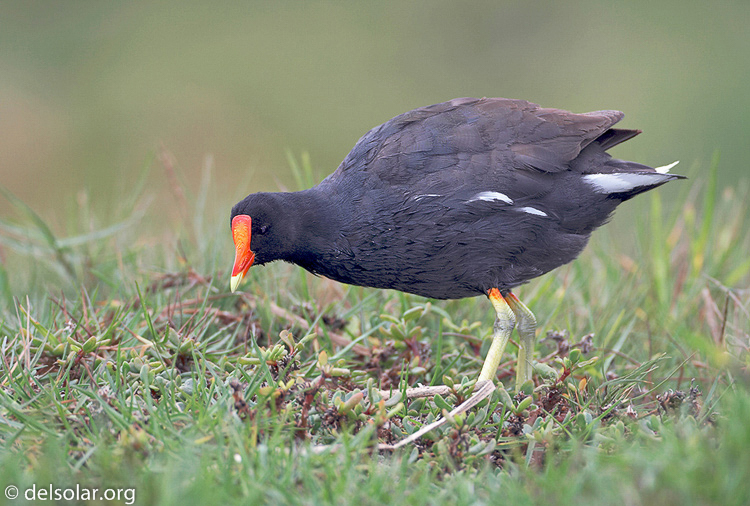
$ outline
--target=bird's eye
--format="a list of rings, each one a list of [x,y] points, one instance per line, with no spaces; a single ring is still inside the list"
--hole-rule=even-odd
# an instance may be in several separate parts
[[[264,224],[259,227],[258,232],[260,234],[265,234],[268,230],[269,226],[266,224]]]

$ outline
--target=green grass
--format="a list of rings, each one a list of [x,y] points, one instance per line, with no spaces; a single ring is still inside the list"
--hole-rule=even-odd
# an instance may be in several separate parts
[[[487,348],[494,314],[485,298],[433,302],[400,293],[350,287],[313,277],[288,264],[251,269],[242,294],[228,294],[228,271],[233,255],[226,214],[232,203],[215,196],[205,177],[201,193],[182,200],[185,212],[169,233],[148,230],[147,192],[139,189],[103,220],[90,214],[84,200],[64,235],[4,190],[19,218],[0,222],[0,489],[14,484],[23,493],[31,487],[135,489],[135,504],[252,504],[257,502],[303,504],[528,504],[750,504],[750,461],[744,451],[750,446],[750,272],[746,185],[716,193],[717,159],[707,180],[691,179],[678,203],[664,210],[658,190],[636,201],[651,208],[627,226],[632,242],[617,236],[619,222],[600,231],[578,261],[517,290],[540,320],[535,384],[520,394],[512,390],[514,345],[498,375],[506,386],[474,410],[400,452],[378,452],[376,444],[402,439],[469,394]],[[452,395],[426,400],[382,399],[376,389],[401,390],[416,383],[453,385]],[[290,160],[300,185],[309,179],[309,160]],[[619,211],[633,212],[632,202]]]

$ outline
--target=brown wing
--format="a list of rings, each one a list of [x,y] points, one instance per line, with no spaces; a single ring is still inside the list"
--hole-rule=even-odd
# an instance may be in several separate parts
[[[527,101],[496,98],[461,98],[407,112],[373,129],[362,137],[336,171],[343,173],[356,166],[391,183],[406,183],[446,169],[476,170],[478,175],[497,171],[530,168],[545,172],[557,172],[570,169],[569,164],[589,144],[603,134],[624,116],[620,111],[600,111],[581,114],[555,109],[545,109]]]

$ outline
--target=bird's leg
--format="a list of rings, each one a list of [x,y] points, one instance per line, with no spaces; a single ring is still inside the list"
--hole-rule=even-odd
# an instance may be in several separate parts
[[[479,382],[486,380],[494,380],[495,376],[505,348],[515,325],[516,319],[513,311],[506,300],[498,289],[494,288],[488,291],[488,296],[494,307],[496,312],[496,320],[494,325],[493,338],[478,379]]]
[[[514,314],[517,323],[516,328],[520,337],[517,369],[516,374],[516,390],[520,390],[520,387],[532,378],[532,356],[535,342],[537,322],[535,317],[531,310],[510,291],[504,298],[510,308]]]
[[[384,444],[379,445],[379,450],[391,450],[403,447],[444,424],[450,419],[469,410],[491,395],[495,388],[494,379],[505,348],[515,325],[515,318],[514,313],[509,304],[498,289],[494,288],[488,291],[488,296],[496,311],[497,316],[494,326],[493,339],[472,395],[449,413],[431,424],[425,426],[407,438],[394,445]],[[428,387],[432,389],[445,387]],[[435,395],[431,391],[429,395]]]
[[[488,380],[494,381],[495,376],[505,348],[515,325],[516,318],[513,310],[509,304],[511,300],[506,300],[498,289],[494,288],[488,291],[488,296],[497,314],[494,326],[493,339],[478,379],[476,389],[479,390],[481,383]],[[442,384],[438,386],[410,388],[406,390],[406,398],[428,397],[437,394],[444,395],[451,390]],[[391,393],[381,390],[380,394],[387,398]],[[515,300],[525,308],[519,300],[513,296]],[[533,315],[527,310],[533,321]]]

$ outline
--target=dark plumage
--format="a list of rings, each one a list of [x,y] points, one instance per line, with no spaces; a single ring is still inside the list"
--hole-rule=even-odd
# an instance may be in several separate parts
[[[393,289],[439,299],[471,297],[497,287],[501,293],[573,260],[585,246],[593,230],[602,225],[621,202],[680,176],[661,173],[641,164],[613,159],[606,150],[637,135],[640,131],[611,128],[624,116],[620,111],[600,111],[583,114],[544,108],[522,100],[461,98],[404,113],[364,134],[336,171],[314,188],[299,192],[251,194],[232,208],[232,216],[245,215],[252,217],[250,248],[258,265],[280,259],[294,263],[312,272],[349,284]]]
[[[666,173],[672,165],[658,169],[611,158],[606,150],[637,135],[640,131],[611,128],[624,115],[617,111],[601,111],[583,114],[544,108],[522,100],[464,98],[410,111],[376,127],[362,137],[335,172],[314,188],[294,193],[259,193],[250,195],[232,208],[232,232],[237,252],[230,285],[234,291],[251,265],[280,260],[292,262],[312,272],[346,283],[399,290],[435,298],[459,298],[487,294],[497,314],[491,344],[478,377],[476,393],[451,412],[451,416],[467,411],[492,392],[497,369],[514,327],[519,332],[516,389],[532,380],[536,320],[532,312],[509,290],[574,259],[585,246],[593,230],[602,225],[621,202],[680,176]],[[406,444],[444,422],[445,418],[419,430],[398,445]]]

